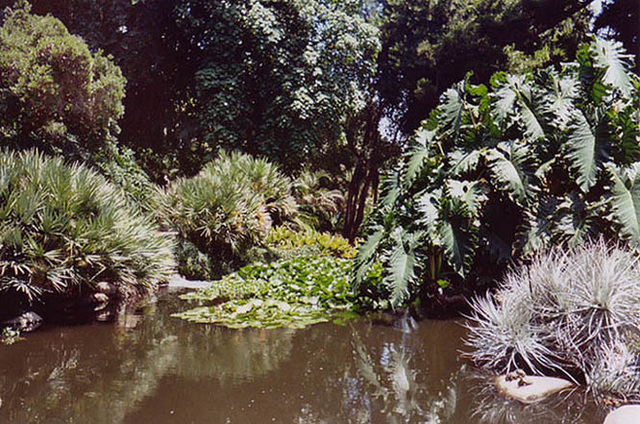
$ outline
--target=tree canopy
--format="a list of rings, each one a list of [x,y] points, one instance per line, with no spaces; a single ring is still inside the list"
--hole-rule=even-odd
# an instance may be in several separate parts
[[[31,14],[29,4],[22,2],[5,12],[4,21],[0,27],[0,139],[2,143],[21,147],[36,146],[48,152],[74,154],[97,148],[116,136],[119,130],[117,123],[124,113],[123,103],[125,80],[119,68],[99,51],[92,54],[83,40],[70,34],[59,20],[51,16],[44,17]]]

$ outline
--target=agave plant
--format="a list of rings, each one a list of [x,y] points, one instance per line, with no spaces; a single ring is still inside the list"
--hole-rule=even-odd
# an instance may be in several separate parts
[[[131,208],[122,192],[100,175],[80,164],[66,165],[61,158],[48,158],[33,150],[16,154],[0,150],[0,297],[14,293],[22,294],[32,302],[49,293],[73,294],[85,289],[92,289],[96,283],[104,281],[112,283],[124,294],[152,288],[173,273],[172,238],[157,228],[152,219]]]
[[[640,79],[629,71],[631,61],[618,42],[595,39],[580,49],[575,62],[566,64],[560,69],[550,68],[520,75],[495,74],[489,86],[470,84],[468,77],[445,92],[438,107],[410,141],[402,163],[386,176],[380,200],[366,230],[368,237],[357,256],[356,285],[370,265],[378,260],[387,268],[385,279],[388,295],[396,306],[416,297],[454,283],[481,281],[499,278],[509,263],[520,261],[555,245],[577,246],[597,235],[625,241],[634,248],[640,247],[640,192],[636,186],[640,156]]]

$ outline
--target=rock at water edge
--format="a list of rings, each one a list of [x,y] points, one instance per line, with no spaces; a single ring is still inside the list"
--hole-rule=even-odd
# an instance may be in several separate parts
[[[507,396],[525,403],[531,403],[536,402],[554,393],[573,386],[572,382],[563,379],[551,377],[532,376],[521,374],[512,375],[508,374],[496,377],[496,384],[499,390]]]
[[[609,413],[605,419],[604,424],[635,424],[640,423],[640,405],[625,405]]]

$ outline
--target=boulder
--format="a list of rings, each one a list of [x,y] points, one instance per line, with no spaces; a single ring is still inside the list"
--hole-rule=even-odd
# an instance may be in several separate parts
[[[43,321],[42,317],[33,311],[29,311],[22,314],[14,318],[4,321],[0,323],[0,327],[8,327],[14,330],[18,330],[21,332],[28,332],[32,331],[36,329],[41,325]]]
[[[604,424],[635,424],[640,423],[640,405],[625,405],[614,410],[607,415],[605,419]]]
[[[572,387],[573,383],[563,379],[551,377],[533,376],[526,375],[520,369],[516,372],[496,377],[496,384],[500,392],[509,397],[525,403],[533,403],[539,401],[552,394],[565,389]]]

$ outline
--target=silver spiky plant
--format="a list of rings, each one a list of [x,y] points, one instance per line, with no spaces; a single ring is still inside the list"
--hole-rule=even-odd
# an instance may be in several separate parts
[[[639,390],[638,350],[630,340],[637,336],[640,325],[640,268],[637,257],[633,253],[618,246],[610,246],[601,240],[567,251],[555,250],[535,258],[530,265],[515,269],[506,276],[496,292],[473,300],[467,343],[474,350],[469,354],[473,360],[486,367],[499,372],[509,372],[522,367],[535,374],[560,373],[575,379],[583,379],[597,391],[628,395]]]

